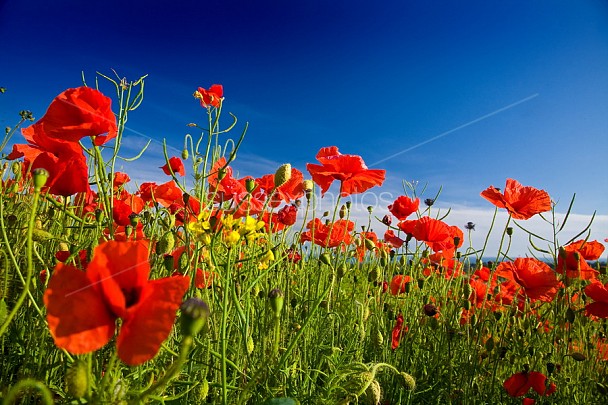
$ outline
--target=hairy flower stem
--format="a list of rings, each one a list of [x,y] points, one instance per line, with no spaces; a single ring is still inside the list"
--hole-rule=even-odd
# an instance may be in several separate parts
[[[151,395],[157,390],[165,386],[178,375],[180,371],[187,359],[191,348],[193,344],[193,336],[185,336],[181,342],[179,355],[175,362],[170,367],[167,371],[161,378],[142,393],[139,396],[136,403],[140,403],[145,402],[146,398]]]
[[[28,225],[27,234],[26,254],[27,266],[26,277],[25,277],[23,290],[13,308],[6,318],[4,322],[0,327],[0,336],[2,336],[6,331],[9,325],[19,310],[29,292],[29,288],[31,283],[33,271],[33,230],[35,226],[36,216],[40,194],[40,188],[36,187],[34,190],[31,212]]]
[[[8,405],[16,403],[18,398],[18,394],[23,391],[28,391],[32,389],[38,390],[42,399],[42,403],[46,405],[53,405],[54,403],[51,392],[46,385],[41,382],[35,380],[30,378],[21,380],[11,388],[4,399],[2,403],[4,405]]]
[[[279,352],[280,330],[280,315],[275,315],[274,318],[274,329],[273,350],[273,356],[276,360],[278,357]]]

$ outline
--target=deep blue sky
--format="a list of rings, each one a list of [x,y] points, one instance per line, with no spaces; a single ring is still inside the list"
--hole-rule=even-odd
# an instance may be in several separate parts
[[[0,99],[0,125],[14,124],[18,110],[30,109],[40,118],[55,95],[69,87],[79,86],[81,70],[91,82],[96,70],[111,75],[111,68],[131,80],[148,73],[145,103],[130,117],[129,128],[157,140],[165,139],[179,150],[189,122],[204,122],[203,112],[191,95],[196,88],[221,82],[225,90],[225,108],[251,124],[238,163],[242,174],[260,175],[274,170],[279,163],[290,162],[303,171],[321,146],[337,145],[343,153],[361,154],[370,166],[387,169],[386,191],[399,193],[401,178],[428,183],[429,196],[443,185],[443,203],[472,208],[492,208],[478,193],[492,184],[502,188],[507,177],[547,190],[564,212],[572,193],[577,192],[576,212],[608,214],[607,138],[608,134],[608,1],[442,1],[433,2],[391,1],[241,1],[30,1],[0,0],[0,84],[9,90]],[[391,155],[409,149],[406,153],[384,160]]]

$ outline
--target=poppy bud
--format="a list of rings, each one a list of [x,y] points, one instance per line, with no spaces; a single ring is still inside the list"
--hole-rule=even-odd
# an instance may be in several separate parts
[[[254,351],[254,346],[255,348],[254,342],[252,336],[248,336],[247,339],[246,345],[247,353],[250,354]]]
[[[71,366],[68,370],[66,376],[67,392],[73,397],[77,398],[81,398],[85,396],[87,391],[88,386],[88,382],[87,369],[85,363],[81,361],[77,360]]]
[[[45,185],[49,176],[49,172],[46,169],[42,168],[38,168],[33,171],[33,182],[35,190],[38,191]]]
[[[344,219],[345,218],[347,214],[347,210],[345,205],[342,205],[339,212],[339,217],[340,219]]]
[[[428,198],[424,200],[425,205],[427,205],[429,207],[433,205],[435,201],[435,199],[429,198]]]
[[[388,215],[384,215],[383,220],[382,218],[382,223],[385,225],[390,226],[392,222],[392,218]]]
[[[205,402],[209,392],[209,384],[206,378],[204,378],[199,386],[198,394],[199,402],[200,403],[201,403]]]
[[[129,215],[129,222],[130,222],[132,227],[135,228],[136,228],[138,223],[139,223],[139,215],[135,214],[137,213],[133,213]]]
[[[368,275],[368,281],[370,282],[379,281],[380,279],[381,274],[381,270],[376,266],[377,267],[372,268]]]
[[[302,187],[304,191],[309,192],[311,192],[313,189],[314,184],[312,180],[304,180],[302,183]]]
[[[6,303],[4,296],[1,300],[0,298],[0,324],[3,324],[5,321],[8,315],[8,307]]]
[[[277,170],[274,175],[274,184],[275,188],[277,188],[283,185],[288,182],[291,178],[291,165],[288,163],[280,166]]]
[[[201,299],[192,297],[183,302],[180,307],[181,313],[180,321],[182,334],[189,337],[197,335],[205,325],[210,315],[210,310],[207,304],[203,301]]]
[[[455,247],[459,246],[460,242],[460,237],[456,236],[453,238],[453,242]]]
[[[189,259],[187,251],[183,251],[178,260],[178,271],[185,273],[187,270],[189,266]]]
[[[487,341],[485,343],[485,347],[488,352],[491,352],[493,349],[495,345],[495,342],[493,338],[491,337],[489,337]]]
[[[586,360],[586,356],[583,354],[579,352],[575,352],[569,355],[576,361],[579,362],[585,361]]]
[[[324,253],[319,256],[319,261],[324,264],[327,265],[331,265],[331,257],[329,253]]]
[[[425,314],[430,317],[435,316],[438,312],[438,311],[437,307],[433,304],[425,304],[423,308]]]
[[[373,211],[373,206],[367,206],[367,210],[371,215]]]
[[[252,193],[255,190],[256,186],[255,180],[252,178],[248,178],[247,180],[246,178],[245,185],[246,190],[248,193]]]
[[[268,296],[270,303],[272,309],[276,318],[279,318],[283,308],[284,300],[284,293],[279,288],[275,288],[269,292]]]
[[[372,240],[368,239],[364,239],[364,242],[366,249],[370,250],[374,250],[376,247],[375,243]]]
[[[159,255],[163,255],[172,251],[175,246],[175,235],[173,235],[173,232],[169,231],[164,234],[156,243],[156,251]]]
[[[346,264],[343,263],[339,265],[336,270],[336,275],[338,279],[339,279],[343,278],[348,268],[347,268]]]
[[[370,399],[370,403],[377,404],[379,404],[382,398],[382,393],[380,383],[376,380],[374,379],[368,388],[365,393],[366,397]]]
[[[552,374],[555,370],[555,364],[551,362],[548,362],[546,365],[547,370],[548,374]]]
[[[11,168],[12,173],[16,176],[20,175],[21,173],[21,163],[18,161],[16,161],[12,163]]]
[[[384,342],[384,337],[381,332],[380,330],[376,330],[376,333],[372,334],[371,339],[372,337],[372,344],[377,348],[381,348]]]
[[[188,149],[184,148],[182,151],[182,152],[181,156],[183,160],[187,160],[189,156],[189,152]]]
[[[402,377],[401,382],[403,386],[407,391],[411,391],[415,390],[416,384],[415,380],[413,376],[409,374],[404,372],[400,372],[400,376]]]
[[[513,228],[511,227],[507,227],[506,230],[506,232],[508,236],[512,236],[513,232]]]
[[[221,181],[227,174],[226,169],[224,168],[220,168],[217,173],[218,182],[219,181]]]
[[[173,271],[174,267],[174,259],[172,255],[166,254],[163,257],[163,265],[166,271],[170,273]],[[158,250],[158,241],[157,243],[157,252]]]
[[[573,323],[575,319],[575,312],[569,307],[566,312],[565,317],[566,321],[570,323]]]

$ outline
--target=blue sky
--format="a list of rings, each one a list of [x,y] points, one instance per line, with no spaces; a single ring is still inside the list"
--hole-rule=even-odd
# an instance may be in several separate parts
[[[469,1],[418,2],[406,1],[313,1],[295,2],[273,1],[176,1],[170,2],[60,1],[55,2],[0,0],[0,48],[3,52],[0,84],[9,90],[0,99],[0,126],[14,124],[19,110],[30,109],[40,118],[53,97],[67,88],[80,85],[81,70],[91,80],[96,70],[110,75],[112,69],[131,80],[148,73],[144,104],[130,117],[130,142],[137,143],[138,133],[180,149],[188,122],[204,122],[204,115],[191,93],[199,86],[223,83],[226,109],[251,124],[236,165],[241,174],[261,175],[273,171],[280,163],[289,162],[303,171],[321,146],[337,145],[343,153],[360,154],[370,166],[388,170],[383,192],[395,197],[400,194],[402,178],[428,185],[428,197],[444,187],[438,206],[469,213],[455,218],[454,223],[478,222],[492,207],[478,194],[491,184],[503,188],[507,177],[548,191],[563,213],[573,193],[577,194],[575,210],[583,219],[595,210],[602,216],[596,224],[597,239],[608,237],[608,180],[605,172],[608,142],[608,4],[604,1],[513,1],[503,2]],[[162,164],[153,149],[139,167]]]

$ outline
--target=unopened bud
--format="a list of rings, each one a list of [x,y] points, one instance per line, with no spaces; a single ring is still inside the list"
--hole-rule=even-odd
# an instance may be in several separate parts
[[[180,307],[181,311],[181,316],[180,321],[182,334],[185,336],[194,336],[198,334],[205,325],[210,315],[210,310],[208,306],[205,302],[198,298],[193,297],[184,301]]]
[[[33,171],[33,182],[35,190],[39,191],[46,183],[49,176],[49,172],[46,169],[42,168],[38,168]]]
[[[279,288],[275,288],[269,292],[268,296],[270,303],[272,309],[276,318],[280,317],[283,308],[284,300],[284,293]]]
[[[184,148],[182,151],[181,156],[183,160],[187,160],[189,156],[189,152],[188,149]]]
[[[84,362],[77,360],[71,366],[68,370],[66,376],[67,392],[73,397],[77,398],[81,398],[85,396],[87,391],[88,385],[88,378],[86,365]]]
[[[322,263],[326,265],[331,265],[331,255],[328,253],[324,253],[319,256],[319,261]]]
[[[382,219],[382,223],[387,226],[390,226],[392,222],[392,220],[391,216],[387,215],[383,215],[385,216]]]
[[[246,190],[248,193],[252,193],[255,189],[257,185],[256,184],[254,179],[252,178],[248,178],[245,182],[245,186]]]
[[[506,232],[508,236],[512,236],[513,232],[513,228],[511,227],[507,227],[506,230]]]
[[[280,166],[277,170],[274,175],[274,184],[275,188],[277,188],[283,185],[288,182],[291,178],[291,165],[288,163]]]

